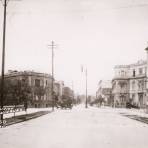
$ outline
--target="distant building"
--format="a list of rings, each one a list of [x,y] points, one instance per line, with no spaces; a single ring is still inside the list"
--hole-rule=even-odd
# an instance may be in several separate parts
[[[88,94],[87,101],[89,103],[90,103],[94,101],[95,101],[96,97],[97,96],[89,95]]]
[[[98,84],[98,89],[96,93],[96,98],[98,98],[102,97],[104,100],[106,105],[111,105],[112,103],[112,84],[110,80],[105,80],[107,81],[101,80],[100,80]]]
[[[77,98],[77,103],[80,104],[78,103],[82,103],[86,102],[86,95],[77,95],[76,100]]]
[[[31,94],[31,98],[32,99],[28,100],[28,105],[31,107],[47,107],[51,106],[51,98],[52,100],[51,91],[51,85],[52,79],[51,75],[42,73],[40,73],[32,71],[15,71],[9,70],[8,73],[5,74],[5,80],[13,80],[13,82],[17,82],[17,81],[21,82],[21,84],[25,82],[30,88]],[[14,99],[16,98],[12,98],[10,99]],[[11,102],[13,102],[12,100]],[[6,103],[7,105],[7,102]]]
[[[58,81],[54,83],[54,90],[55,94],[58,98],[59,101],[61,99],[63,94],[64,82],[62,81]]]

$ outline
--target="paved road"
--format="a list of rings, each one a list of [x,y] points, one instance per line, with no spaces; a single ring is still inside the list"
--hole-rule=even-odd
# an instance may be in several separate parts
[[[92,108],[86,109],[82,107],[78,107],[71,110],[58,110],[53,113],[43,116],[39,118],[7,127],[0,130],[0,147],[5,148],[148,148],[148,125],[128,118],[120,115],[118,111],[114,109],[102,108]]]

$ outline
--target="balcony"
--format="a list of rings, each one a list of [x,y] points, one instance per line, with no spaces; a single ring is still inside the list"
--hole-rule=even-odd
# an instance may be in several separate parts
[[[134,76],[132,75],[128,77],[130,78],[142,78],[146,77],[146,74],[139,74]]]
[[[123,79],[124,80],[129,79],[129,76],[125,75],[118,75],[114,77],[113,80],[114,80],[117,79],[115,80]]]

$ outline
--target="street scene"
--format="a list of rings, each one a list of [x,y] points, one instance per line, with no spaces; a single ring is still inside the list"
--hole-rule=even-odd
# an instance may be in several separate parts
[[[0,147],[5,148],[91,148],[148,148],[148,44],[148,0],[61,0],[0,0]]]

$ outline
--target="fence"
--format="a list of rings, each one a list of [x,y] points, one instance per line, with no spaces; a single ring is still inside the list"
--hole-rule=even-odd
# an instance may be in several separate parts
[[[5,106],[1,109],[0,110],[0,116],[5,114],[14,113],[14,117],[15,117],[15,113],[18,112],[26,110],[25,109],[24,105],[18,105],[14,106]],[[7,120],[4,119],[0,120],[0,125],[1,127],[5,127],[7,122],[5,121]]]

